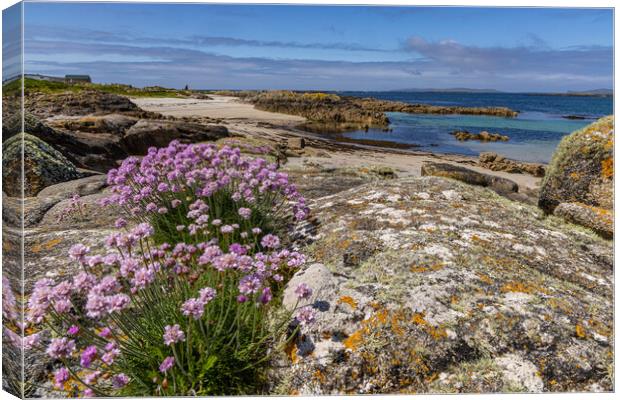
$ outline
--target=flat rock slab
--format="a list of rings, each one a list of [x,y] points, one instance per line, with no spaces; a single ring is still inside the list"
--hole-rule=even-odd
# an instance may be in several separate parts
[[[455,179],[470,184],[488,187],[499,192],[518,192],[519,187],[516,183],[508,179],[485,174],[469,169],[463,167],[445,163],[425,162],[421,168],[421,172],[422,176],[440,176]]]
[[[304,280],[317,291],[311,302],[317,314],[315,324],[305,327],[273,369],[276,393],[310,395],[323,394],[452,392],[545,391],[613,390],[613,288],[613,244],[552,216],[545,219],[539,209],[507,200],[490,191],[436,176],[369,183],[310,201],[310,206],[317,226],[305,251],[313,262],[299,272],[285,292],[286,307],[293,305],[292,286]]]

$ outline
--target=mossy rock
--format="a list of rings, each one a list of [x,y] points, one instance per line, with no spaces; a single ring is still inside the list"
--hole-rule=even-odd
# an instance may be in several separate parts
[[[47,186],[80,178],[82,175],[70,161],[58,151],[40,139],[27,133],[12,136],[3,145],[3,186],[6,193],[10,196],[21,196],[22,180],[22,150],[24,159],[24,196],[29,197],[35,195]]]
[[[539,207],[549,214],[561,203],[582,203],[586,205],[608,209],[613,209],[613,185],[614,163],[613,152],[614,130],[614,116],[607,116],[563,138],[555,152],[543,181],[539,199]]]

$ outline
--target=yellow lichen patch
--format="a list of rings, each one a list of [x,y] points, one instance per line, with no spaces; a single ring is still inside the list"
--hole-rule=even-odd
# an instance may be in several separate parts
[[[501,291],[504,292],[517,292],[526,293],[528,294],[533,293],[536,288],[530,285],[525,284],[521,282],[515,281],[511,281],[513,282],[509,282],[502,286]]]
[[[587,336],[586,333],[585,328],[579,323],[577,323],[575,327],[575,332],[577,337],[582,339],[586,337]]]
[[[608,157],[610,158],[604,159],[601,163],[601,174],[604,179],[613,179],[614,171],[614,161],[613,157]]]
[[[12,246],[10,242],[8,241],[3,241],[2,246],[4,252],[8,252],[12,250]]]
[[[56,239],[51,239],[43,243],[39,243],[34,245],[32,248],[32,252],[34,253],[38,253],[42,251],[43,249],[48,250],[50,250],[57,245],[62,242],[62,238],[54,238]]]
[[[356,309],[357,308],[357,304],[355,300],[352,297],[348,296],[341,296],[338,301],[339,304],[343,304],[341,303],[348,304],[352,309]]]

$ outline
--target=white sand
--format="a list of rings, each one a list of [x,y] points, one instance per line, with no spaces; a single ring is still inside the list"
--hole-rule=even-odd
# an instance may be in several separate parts
[[[177,117],[194,116],[207,117],[219,119],[241,119],[257,121],[290,122],[300,123],[306,120],[302,117],[264,111],[255,109],[253,105],[240,102],[238,98],[229,96],[209,95],[213,100],[181,98],[131,98],[131,101],[143,109],[149,111]]]

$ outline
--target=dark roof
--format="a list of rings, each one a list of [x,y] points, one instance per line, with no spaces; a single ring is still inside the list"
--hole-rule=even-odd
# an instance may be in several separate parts
[[[90,79],[90,76],[88,75],[65,75],[65,78],[77,78],[86,79]]]

